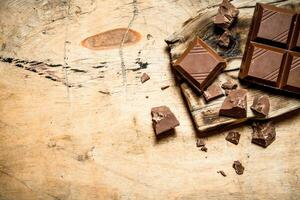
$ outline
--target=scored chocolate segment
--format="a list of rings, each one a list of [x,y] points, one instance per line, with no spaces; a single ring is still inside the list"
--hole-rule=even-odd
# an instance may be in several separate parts
[[[226,67],[226,63],[224,59],[223,59],[203,41],[199,38],[196,38],[190,45],[180,58],[175,63],[174,67],[197,91],[203,92],[209,84],[213,81],[215,77],[221,73],[222,69]]]
[[[294,31],[291,42],[290,49],[295,50],[299,52],[300,52],[300,14],[298,14],[295,23]]]
[[[259,23],[257,28],[258,30],[256,36],[253,37],[254,40],[258,39],[262,39],[282,44],[286,47],[287,47],[288,43],[289,35],[293,33],[291,28],[293,25],[293,21],[295,17],[295,13],[286,9],[283,9],[268,5],[260,4],[258,4],[258,10],[260,19],[260,23]]]
[[[288,57],[287,66],[285,67],[289,69],[286,69],[285,77],[283,79],[283,88],[287,88],[286,89],[295,91],[300,93],[300,53],[290,53]]]
[[[268,82],[272,85],[276,86],[282,64],[284,63],[285,53],[284,55],[285,52],[279,49],[274,48],[267,46],[251,43],[251,48],[252,50],[248,53],[253,54],[248,58],[251,60],[248,64],[247,69],[248,67],[248,79],[253,78],[258,79],[255,81]]]

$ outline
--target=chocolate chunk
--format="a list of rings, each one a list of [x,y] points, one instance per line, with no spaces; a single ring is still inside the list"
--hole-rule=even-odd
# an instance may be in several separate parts
[[[257,4],[246,44],[245,53],[244,53],[240,70],[239,78],[245,81],[284,91],[300,94],[300,49],[297,45],[300,27],[300,15],[293,11],[288,9],[279,8],[274,6],[263,4]]]
[[[219,37],[218,41],[218,45],[222,47],[229,47],[231,34],[229,30],[225,30],[223,34]]]
[[[141,77],[141,82],[143,83],[149,80],[150,78],[148,74],[144,73],[143,73]]]
[[[269,146],[275,139],[276,137],[276,133],[275,128],[272,122],[270,121],[268,122],[257,122],[252,125],[253,132],[252,133],[252,143],[256,144],[265,148]]]
[[[235,171],[238,175],[242,175],[244,171],[244,167],[242,165],[240,161],[234,161],[233,166],[233,167],[235,170]]]
[[[227,88],[229,90],[236,89],[238,85],[232,80],[230,79],[228,80],[220,86],[222,87],[222,88],[226,90]]]
[[[173,66],[184,78],[184,79],[188,81],[193,88],[202,93],[214,80],[221,72],[226,66],[225,60],[219,56],[216,52],[203,41],[199,38],[194,39],[189,46],[182,55],[176,62]]]
[[[239,89],[235,90],[232,90],[225,99],[219,111],[219,115],[236,118],[245,118],[247,115],[247,90],[243,89]]]
[[[217,14],[214,19],[214,24],[215,24],[220,27],[224,29],[227,29],[229,27],[231,23],[229,19],[223,15],[221,14]]]
[[[220,27],[224,29],[226,29],[231,26],[234,21],[237,17],[239,13],[239,10],[234,6],[227,0],[223,0],[223,1],[220,5],[218,10],[218,14],[216,16],[214,20],[214,24],[215,24]]]
[[[226,177],[227,176],[224,171],[221,170],[216,172],[219,173],[224,177]]]
[[[267,95],[263,95],[261,96],[256,96],[253,101],[253,103],[251,107],[251,108],[253,111],[255,113],[259,115],[264,116],[264,117],[268,115],[270,107],[269,97]]]
[[[179,125],[179,123],[176,117],[175,116],[167,106],[162,106],[158,107],[155,107],[151,109],[151,112],[153,125],[156,135],[158,135],[162,133],[172,129]]]
[[[215,83],[211,85],[204,91],[204,97],[207,102],[218,98],[222,96],[224,96],[224,94],[222,90],[218,84],[216,83]]]
[[[205,146],[205,141],[203,139],[197,138],[196,146],[199,147],[201,147]]]
[[[236,131],[230,131],[226,137],[225,139],[230,142],[236,145],[239,143],[240,135],[240,133]]]
[[[201,151],[207,152],[207,150],[208,150],[206,146],[202,146],[204,147],[201,147]]]

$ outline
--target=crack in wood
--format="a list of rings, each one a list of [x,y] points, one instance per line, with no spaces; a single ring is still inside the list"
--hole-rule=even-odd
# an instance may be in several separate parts
[[[119,54],[121,61],[122,76],[123,80],[123,84],[127,89],[127,75],[126,68],[124,60],[123,49],[124,42],[126,41],[129,30],[131,27],[133,22],[137,16],[138,14],[137,0],[133,0],[132,2],[133,8],[133,14],[131,20],[130,20],[126,30],[120,44],[119,49]]]
[[[69,44],[65,41],[67,41],[68,31],[68,18],[70,15],[70,0],[68,0],[66,4],[67,6],[67,15],[65,19],[65,30],[64,47],[64,56],[63,61],[64,59],[64,64],[63,68],[65,81],[67,88],[67,93],[69,97],[69,89],[68,85],[69,85],[68,81],[68,77],[67,68],[69,67],[68,64],[67,59],[68,59],[66,55],[67,53],[67,44]]]

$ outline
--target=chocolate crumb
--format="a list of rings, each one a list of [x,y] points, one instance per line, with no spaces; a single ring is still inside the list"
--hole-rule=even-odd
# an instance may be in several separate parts
[[[205,146],[205,141],[203,139],[197,138],[196,145],[197,147],[201,147]]]
[[[229,90],[236,89],[238,85],[232,80],[230,79],[228,80],[220,86],[222,87],[222,88],[226,90],[227,88]]]
[[[161,90],[164,90],[170,87],[169,85],[165,85],[167,86],[163,86],[162,85]]]
[[[230,142],[236,145],[239,143],[240,135],[240,133],[236,131],[230,131],[226,137],[225,139]]]
[[[242,175],[244,171],[244,168],[240,161],[234,161],[233,166],[232,166],[235,170],[235,171],[238,175]]]
[[[225,90],[225,94],[227,97],[232,90],[226,89]]]
[[[208,150],[206,146],[202,146],[200,150],[206,152],[208,151],[206,150]]]
[[[141,77],[141,83],[143,83],[149,80],[150,78],[148,74],[144,73],[143,73]]]
[[[224,171],[221,170],[216,172],[219,173],[224,177],[226,177],[227,176]]]

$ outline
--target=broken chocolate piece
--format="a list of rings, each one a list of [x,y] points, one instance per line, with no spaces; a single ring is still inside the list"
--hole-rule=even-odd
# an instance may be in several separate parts
[[[274,125],[271,121],[267,122],[257,122],[252,125],[253,132],[252,133],[252,143],[256,144],[265,148],[267,147],[274,141],[276,137],[276,133]]]
[[[218,84],[216,83],[215,83],[211,85],[204,91],[204,97],[207,102],[218,98],[222,96],[224,96],[224,94],[222,90]]]
[[[250,107],[254,113],[265,117],[266,116],[268,115],[270,107],[269,97],[267,95],[263,95],[261,96],[257,96],[254,98],[252,106]]]
[[[235,170],[235,171],[238,175],[242,175],[244,171],[244,167],[242,165],[240,161],[234,161],[233,166],[233,167]]]
[[[162,106],[158,107],[155,107],[151,109],[151,113],[152,117],[153,127],[155,131],[155,134],[158,135],[162,133],[172,129],[179,125],[179,123],[176,117],[175,116],[167,106]]]
[[[201,149],[201,151],[207,152],[207,150],[208,150],[206,146],[202,146]]]
[[[223,34],[219,37],[218,41],[218,45],[222,47],[227,47],[225,48],[229,47],[231,34],[229,30],[225,30]]]
[[[230,79],[228,80],[220,86],[222,87],[222,88],[226,90],[227,88],[229,90],[236,89],[238,85],[236,84],[238,83],[236,83]]]
[[[214,20],[214,24],[215,24],[220,27],[224,29],[226,29],[230,26],[230,22],[228,18],[223,15],[218,13],[215,17]]]
[[[221,170],[216,172],[219,173],[224,177],[226,177],[227,176],[224,171]]]
[[[201,147],[205,146],[205,141],[203,139],[197,138],[196,146],[199,147]]]
[[[240,135],[240,133],[236,131],[230,131],[226,137],[225,139],[230,142],[236,145],[239,143]]]
[[[150,78],[148,74],[144,73],[143,73],[141,77],[141,83],[143,83],[149,80]]]
[[[218,55],[212,48],[207,45],[204,41],[197,37],[193,40],[189,46],[182,55],[176,62],[173,66],[176,70],[178,72],[186,79],[192,87],[201,93],[207,88],[221,72],[226,66],[225,60]]]
[[[214,24],[215,24],[220,27],[224,29],[225,29],[231,26],[234,21],[237,17],[239,13],[239,10],[227,0],[223,0],[223,1],[220,5],[218,10],[218,14],[216,16],[214,20]]]
[[[232,90],[225,99],[219,111],[219,115],[236,118],[245,118],[247,115],[247,90],[243,89],[239,89],[235,90]]]

